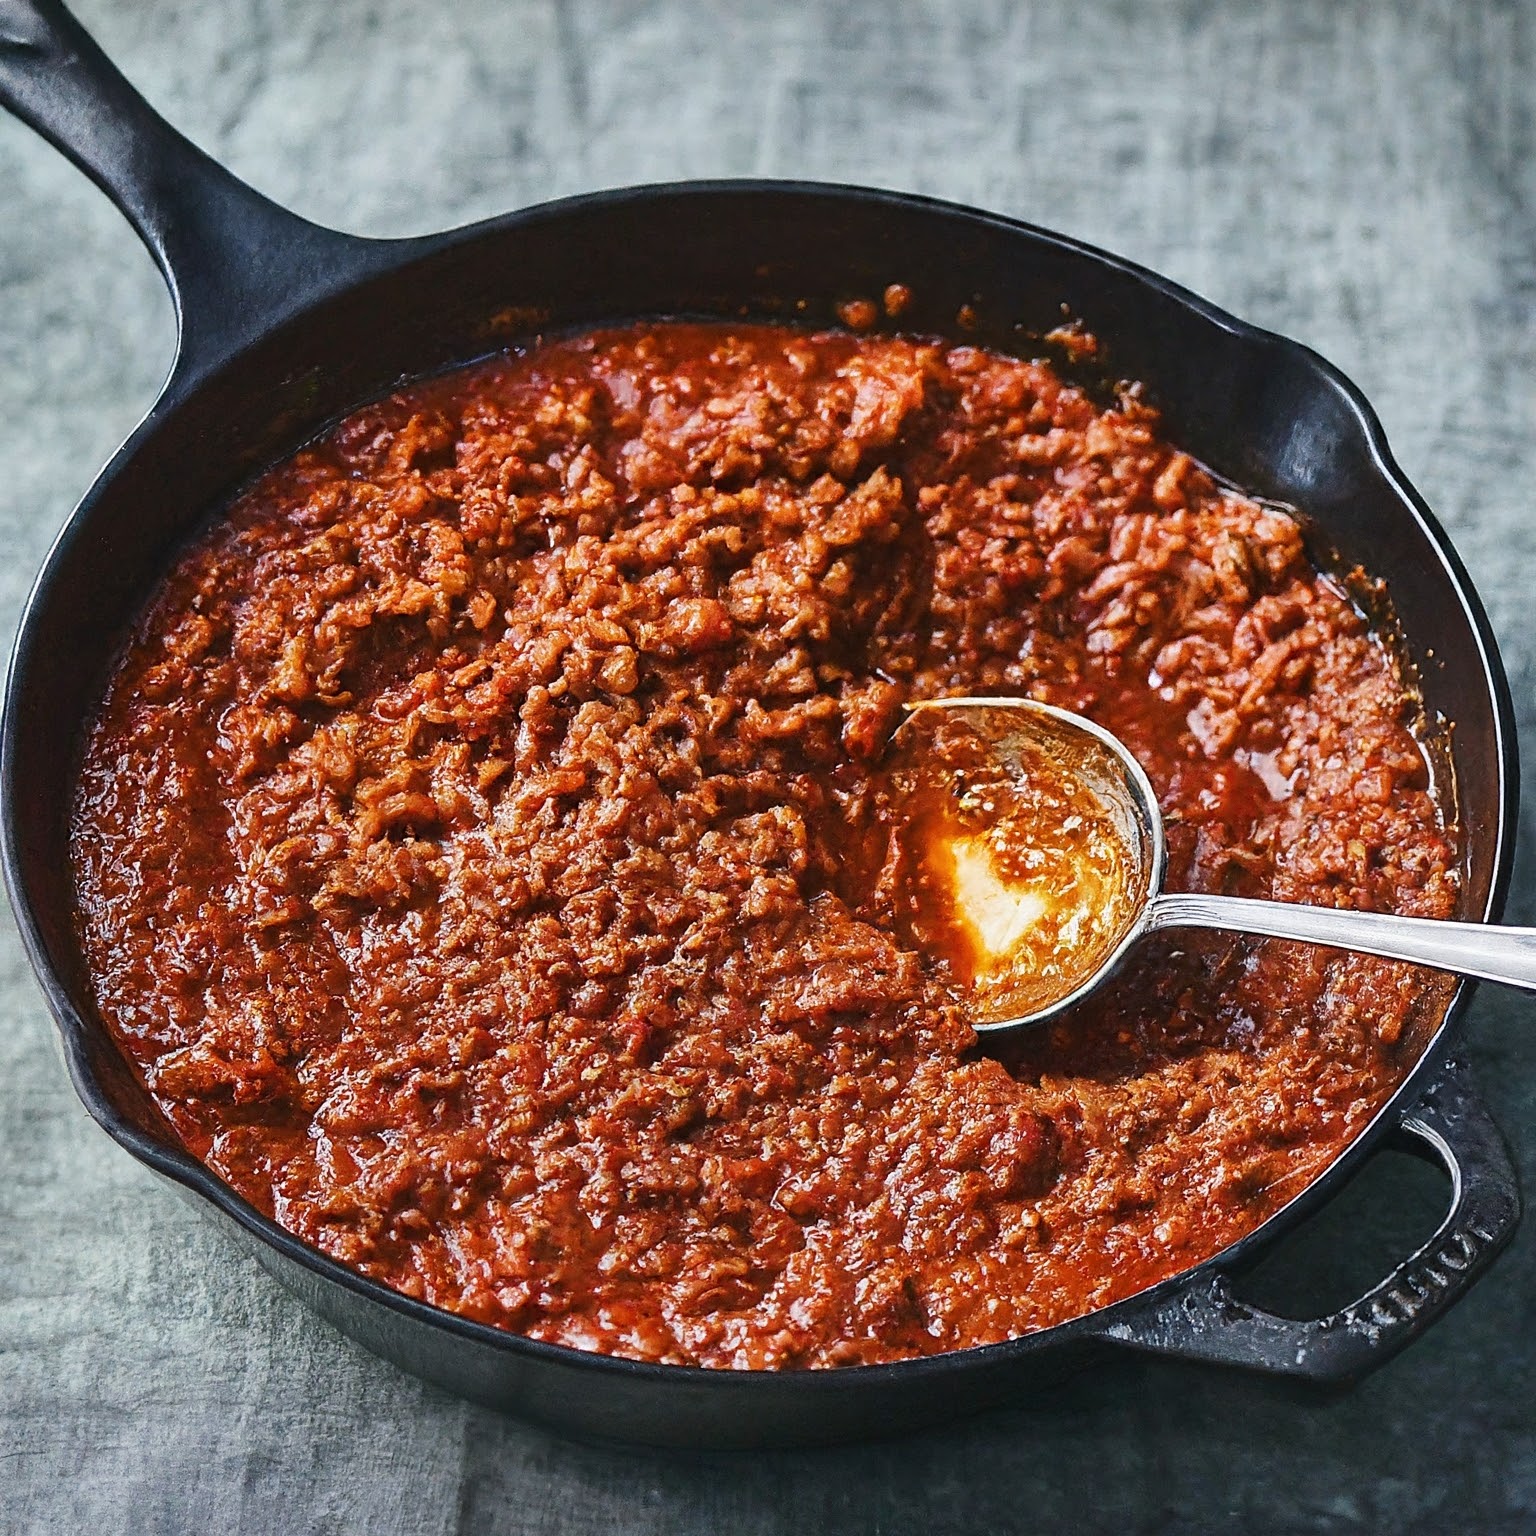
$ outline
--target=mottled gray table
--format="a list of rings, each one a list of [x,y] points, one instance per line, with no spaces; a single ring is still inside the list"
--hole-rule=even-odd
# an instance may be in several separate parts
[[[1357,379],[1378,407],[1401,461],[1450,529],[1493,613],[1532,755],[1536,522],[1536,6],[1490,1],[1014,5],[953,0],[764,4],[387,0],[80,0],[83,19],[172,119],[252,182],[310,216],[367,233],[406,233],[597,185],[755,173],[867,182],[945,195],[1052,225],[1161,269],[1238,313],[1312,343]],[[375,1362],[310,1317],[91,1126],[73,1099],[8,917],[0,933],[0,1511],[4,1531],[818,1531],[1524,1531],[1536,1529],[1536,1220],[1472,1297],[1408,1353],[1349,1396],[1326,1401],[1211,1372],[1129,1362],[1082,1378],[1050,1398],[901,1443],[831,1453],[689,1460],[584,1448],[454,1401]],[[147,405],[170,358],[170,316],[146,256],[97,193],[15,123],[0,121],[0,617],[8,634],[32,568],[92,472]],[[1276,1295],[1334,1301],[1434,1223],[1444,1191],[1388,1162],[1266,1278]],[[1471,1021],[1472,1059],[1536,1190],[1536,1007],[1486,992]],[[1513,919],[1536,921],[1536,831],[1526,813]]]

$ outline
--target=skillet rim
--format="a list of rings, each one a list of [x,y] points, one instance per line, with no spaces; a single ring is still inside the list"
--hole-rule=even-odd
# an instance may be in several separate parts
[[[601,209],[685,199],[792,196],[886,207],[985,227],[1121,274],[1256,351],[1288,355],[1344,406],[1365,442],[1366,462],[1435,550],[1470,634],[1491,708],[1500,794],[1492,824],[1495,839],[1482,922],[1497,921],[1507,898],[1517,817],[1519,767],[1513,703],[1491,623],[1465,566],[1442,526],[1396,462],[1377,414],[1357,386],[1311,347],[1237,317],[1148,267],[1032,223],[927,195],[835,183],[745,178],[622,186],[545,202],[432,235],[380,241],[334,234],[339,249],[356,252],[350,271],[313,276],[281,311],[261,317],[214,358],[188,359],[182,336],[164,386],[144,417],[100,470],[53,540],[28,592],[11,651],[0,718],[0,857],[24,949],[49,1005],[75,1092],[95,1122],[136,1159],[208,1203],[262,1245],[357,1297],[426,1327],[443,1329],[467,1342],[565,1369],[593,1370],[670,1387],[688,1383],[727,1390],[750,1383],[817,1383],[794,1390],[839,1393],[1010,1361],[1076,1341],[1105,1340],[1112,1327],[1212,1273],[1231,1273],[1328,1199],[1415,1104],[1446,1059],[1477,983],[1460,981],[1413,1067],[1369,1122],[1308,1185],[1254,1230],[1186,1269],[1105,1307],[1014,1339],[911,1359],[822,1370],[741,1370],[640,1361],[527,1338],[413,1298],[350,1270],[264,1216],[179,1145],[158,1141],[119,1115],[96,1079],[84,1042],[94,1026],[75,1006],[53,961],[27,891],[22,862],[16,742],[26,681],[42,610],[51,599],[65,555],[89,532],[98,505],[120,473],[170,417],[253,348],[302,317],[380,277],[474,242]]]

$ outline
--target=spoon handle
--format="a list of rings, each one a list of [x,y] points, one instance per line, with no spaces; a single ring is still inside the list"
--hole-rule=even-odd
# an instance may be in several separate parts
[[[1185,927],[1210,928],[1307,942],[1395,959],[1536,991],[1536,929],[1427,919],[1204,894],[1162,894],[1148,908],[1143,932]]]

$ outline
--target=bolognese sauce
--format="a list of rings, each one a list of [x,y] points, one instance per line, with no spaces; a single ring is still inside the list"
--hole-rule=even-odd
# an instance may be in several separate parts
[[[553,340],[405,390],[352,416],[258,482],[175,563],[117,664],[86,745],[72,824],[79,922],[100,1014],[184,1144],[246,1199],[329,1256],[411,1296],[533,1338],[652,1361],[751,1369],[878,1362],[990,1343],[1066,1320],[1191,1266],[1253,1229],[1325,1168],[1407,1073],[1447,984],[1406,966],[1302,946],[1199,932],[1147,943],[1089,1003],[1025,1038],[982,1053],[945,946],[919,943],[892,904],[901,828],[883,752],[905,702],[946,693],[1026,695],[1088,714],[1128,743],[1157,787],[1168,825],[1170,886],[1447,917],[1456,905],[1455,832],[1438,811],[1401,668],[1339,583],[1313,565],[1293,518],[1218,484],[1173,444],[1134,389],[1106,404],[1041,362],[930,340],[749,325],[654,323]]]

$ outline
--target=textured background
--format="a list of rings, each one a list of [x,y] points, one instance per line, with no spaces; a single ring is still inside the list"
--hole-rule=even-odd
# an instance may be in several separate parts
[[[311,217],[370,234],[408,233],[595,186],[686,177],[777,174],[866,182],[944,195],[1052,225],[1158,268],[1244,316],[1313,344],[1355,378],[1378,407],[1401,462],[1448,526],[1491,610],[1533,755],[1531,588],[1536,573],[1536,5],[1491,1],[1009,4],[954,0],[760,4],[305,0],[79,0],[81,16],[170,119],[254,184]],[[373,1361],[309,1316],[85,1121],[50,1044],[50,1028],[6,914],[0,928],[0,1528],[24,1531],[845,1531],[1525,1531],[1536,1527],[1536,1220],[1471,1298],[1417,1346],[1350,1396],[1322,1401],[1216,1373],[1131,1362],[1082,1378],[1048,1399],[900,1444],[831,1453],[692,1459],[584,1448],[456,1402]],[[171,355],[170,316],[147,258],[98,193],[15,123],[0,119],[0,621],[7,635],[48,540],[99,464],[150,402]],[[1268,1295],[1320,1305],[1344,1299],[1432,1226],[1445,1195],[1434,1180],[1385,1159],[1260,1281]],[[1471,1057],[1536,1190],[1536,1008],[1490,992],[1471,1016]],[[1536,833],[1526,811],[1512,920],[1536,922]]]

